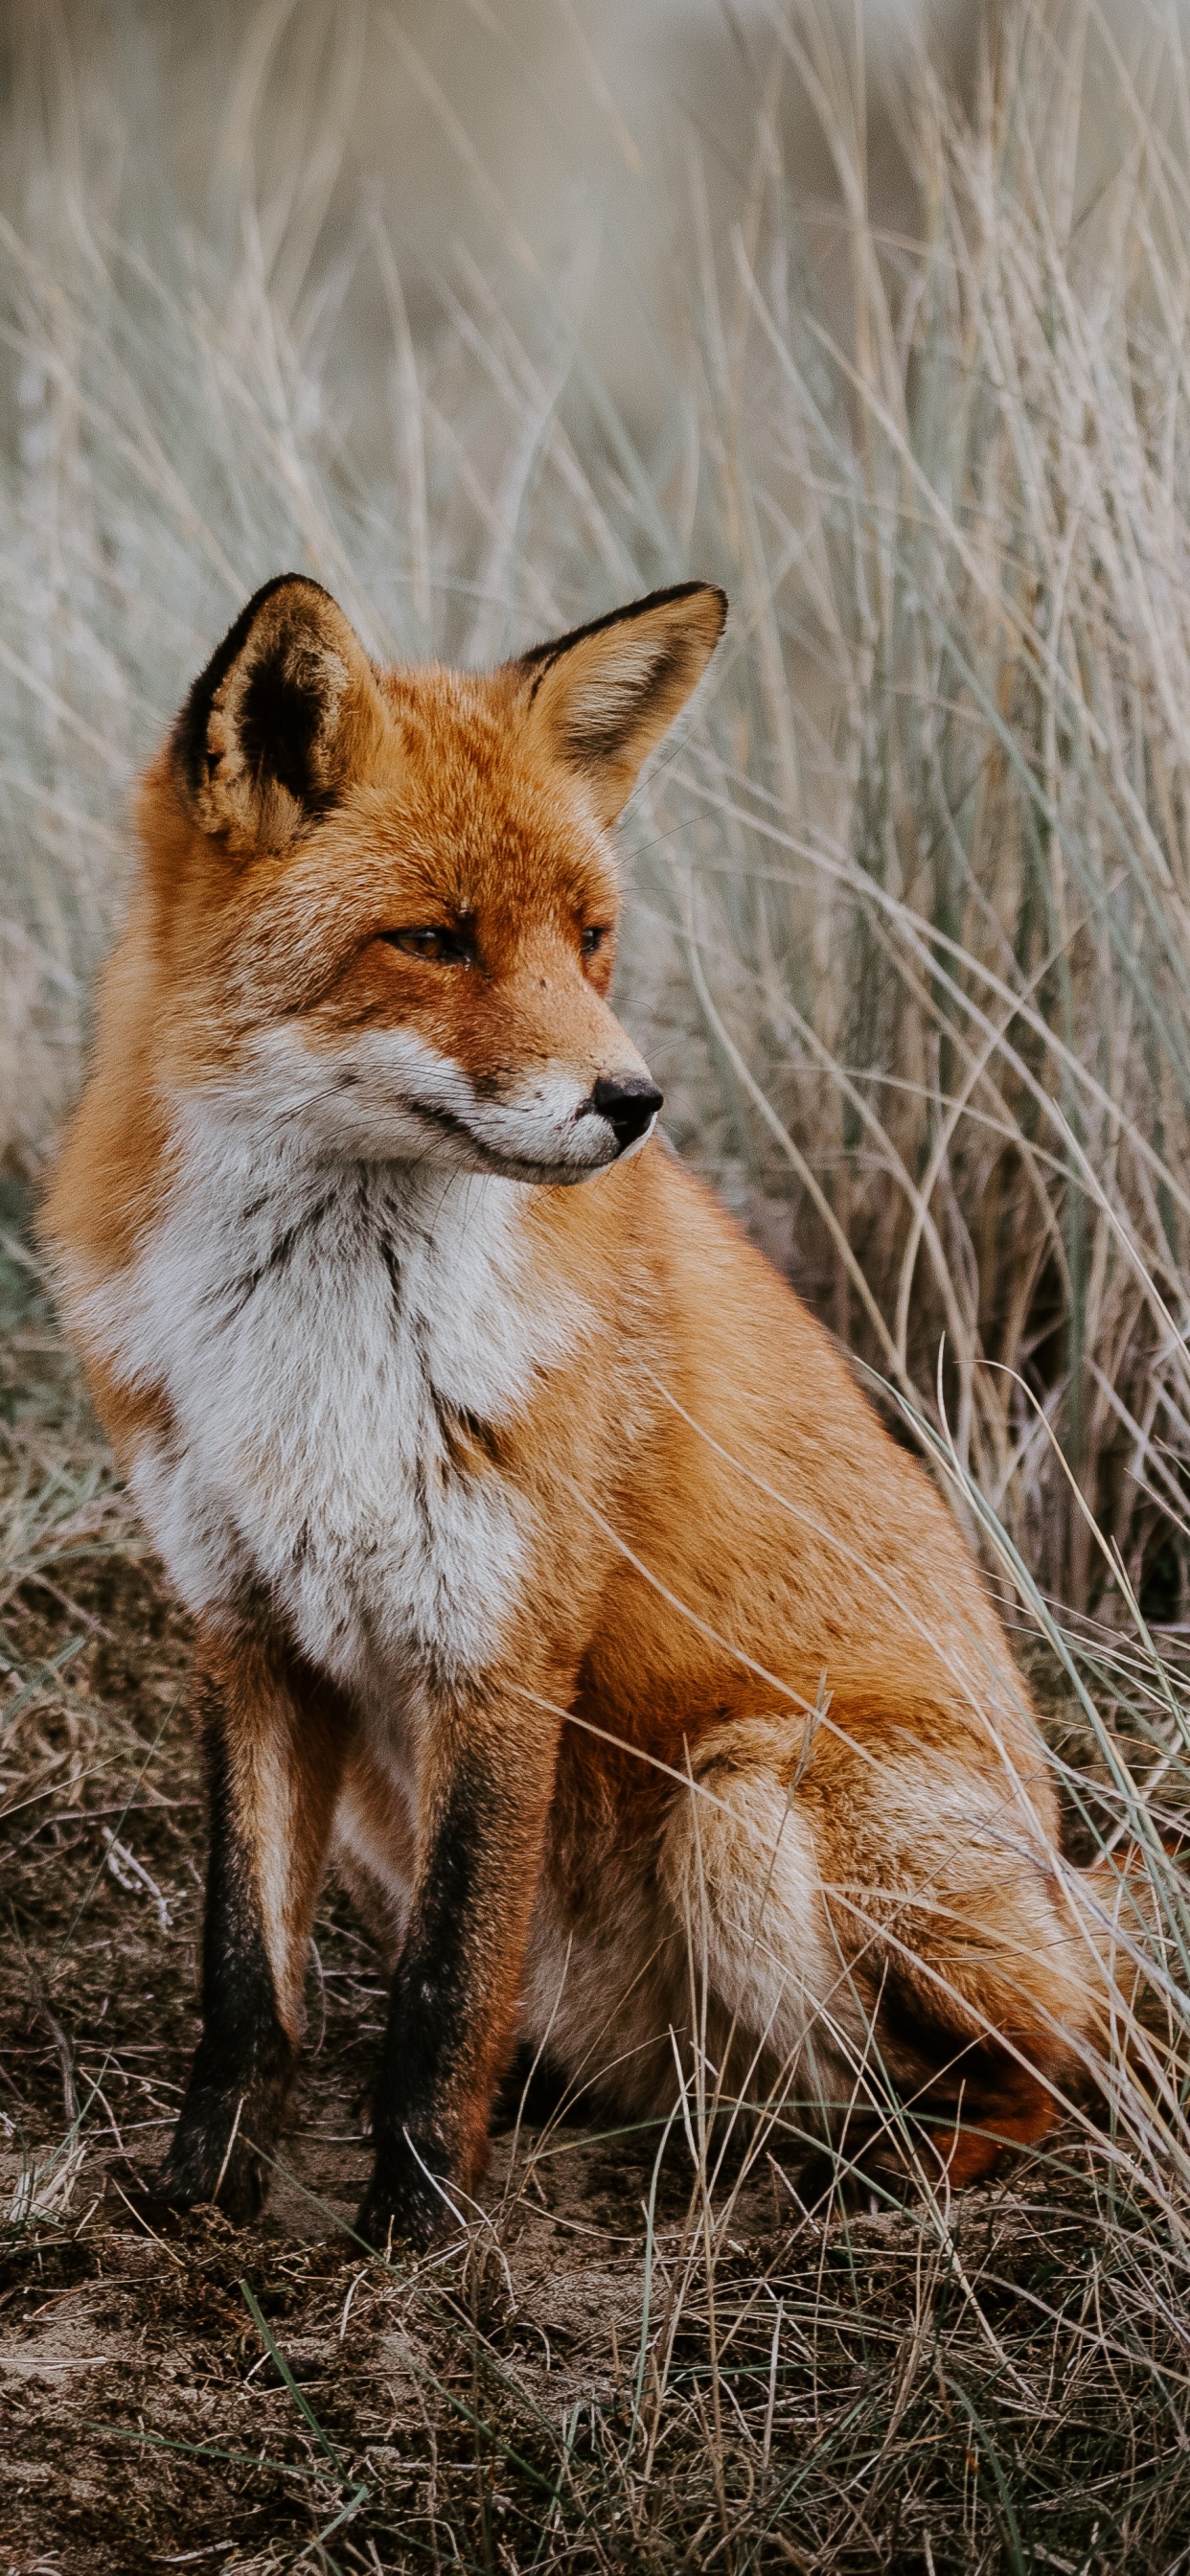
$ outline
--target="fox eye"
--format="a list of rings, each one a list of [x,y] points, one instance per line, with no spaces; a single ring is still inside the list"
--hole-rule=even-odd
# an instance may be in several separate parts
[[[585,959],[594,956],[602,946],[608,934],[607,925],[594,925],[584,928],[581,935],[581,951]]]
[[[442,925],[425,925],[380,933],[381,940],[404,953],[432,962],[466,964],[470,962],[471,950],[466,938],[458,931]]]

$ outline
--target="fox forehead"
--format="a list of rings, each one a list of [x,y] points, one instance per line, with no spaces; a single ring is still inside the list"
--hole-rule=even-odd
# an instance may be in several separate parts
[[[463,913],[513,917],[518,913],[566,918],[614,909],[619,885],[612,850],[573,776],[538,758],[497,678],[472,678],[436,668],[383,675],[381,684],[396,738],[383,781],[360,780],[345,810],[376,840],[409,889],[446,901]]]
[[[411,764],[410,776],[381,786],[363,782],[347,792],[341,805],[269,871],[271,882],[237,887],[235,909],[249,946],[289,946],[294,969],[325,983],[337,959],[371,935],[446,920],[473,924],[488,971],[500,971],[534,931],[595,920],[609,925],[619,908],[615,865],[589,827],[527,781],[507,780],[470,793],[453,778],[449,790]]]
[[[285,1008],[303,1007],[329,987],[346,956],[370,935],[448,918],[474,922],[489,970],[500,972],[532,933],[590,922],[613,924],[619,904],[618,872],[610,842],[586,806],[580,784],[532,756],[497,681],[431,668],[376,674],[390,720],[362,772],[345,785],[337,801],[283,850],[259,852],[247,861],[223,858],[206,844],[197,869],[168,863],[156,873],[170,908],[197,911],[192,960],[262,979]],[[168,779],[150,781],[146,838],[159,844],[160,789],[173,802]]]

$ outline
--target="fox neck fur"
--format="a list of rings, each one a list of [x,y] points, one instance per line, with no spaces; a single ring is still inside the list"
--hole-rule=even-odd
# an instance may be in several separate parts
[[[133,1489],[192,1614],[232,1622],[264,1595],[304,1656],[368,1701],[391,1710],[396,1683],[424,1669],[458,1681],[497,1655],[525,1573],[533,1514],[512,1476],[494,1471],[493,1449],[528,1406],[536,1377],[572,1357],[593,1325],[580,1288],[542,1280],[525,1189],[514,1180],[407,1165],[338,1164],[304,1151],[300,1134],[265,1134],[233,1104],[181,1107],[166,1151],[170,1180],[160,1221],[127,1271],[76,1298],[76,1320],[97,1355],[129,1392],[152,1390],[168,1409],[168,1429],[147,1426],[130,1460]]]

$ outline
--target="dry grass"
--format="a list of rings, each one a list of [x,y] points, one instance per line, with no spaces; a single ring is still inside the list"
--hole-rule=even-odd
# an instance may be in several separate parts
[[[324,1906],[310,1991],[312,2046],[270,2220],[244,2240],[199,2218],[159,2247],[119,2195],[171,2122],[191,2045],[202,1816],[181,1699],[187,1638],[120,1494],[37,1276],[16,1181],[7,1213],[0,1515],[4,2277],[1,2537],[20,2576],[155,2566],[550,2569],[1174,2571],[1190,2563],[1186,1896],[1160,1838],[1190,1813],[1190,1695],[1186,1680],[1188,832],[1190,75],[1177,22],[1135,0],[1125,50],[1085,0],[999,10],[967,112],[913,58],[900,108],[919,212],[912,237],[873,224],[857,54],[811,1],[775,11],[735,228],[709,218],[695,152],[680,217],[688,301],[669,418],[629,434],[543,280],[516,280],[497,207],[487,273],[459,261],[428,282],[440,324],[413,341],[398,257],[371,206],[336,268],[321,248],[344,102],[270,86],[269,18],[252,20],[226,130],[229,220],[216,242],[108,214],[103,167],[31,36],[19,63],[22,151],[7,156],[3,341],[14,363],[2,429],[0,1072],[8,1170],[35,1174],[79,1069],[88,980],[119,900],[124,785],[247,588],[283,563],[306,564],[339,593],[376,649],[488,655],[694,566],[727,582],[736,622],[709,696],[632,814],[633,900],[623,1005],[666,1085],[680,1147],[712,1173],[914,1423],[984,1551],[1041,1685],[1074,1857],[1140,1855],[1119,1893],[1122,1951],[1144,1949],[1160,2000],[1102,2119],[1076,2106],[1048,2152],[951,2206],[802,2205],[786,2109],[749,2145],[691,2102],[668,2136],[597,2137],[536,2113],[497,2143],[484,2221],[418,2270],[366,2257],[347,2225],[366,2157],[358,2118],[382,2011],[377,1958],[342,1896]],[[782,162],[784,82],[814,98],[835,160],[837,200],[800,207]],[[390,341],[352,371],[351,287],[366,262],[384,286]],[[256,176],[252,117],[271,117],[273,193]]]

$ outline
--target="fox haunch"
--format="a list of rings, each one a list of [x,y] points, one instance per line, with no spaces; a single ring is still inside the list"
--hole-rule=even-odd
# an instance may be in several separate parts
[[[620,892],[612,828],[640,770],[710,662],[725,621],[722,594],[691,581],[480,675],[377,668],[320,586],[290,575],[255,595],[199,679],[140,793],[140,880],[104,983],[93,1072],[47,1210],[67,1312],[132,1491],[200,1634],[194,1695],[212,1786],[203,2037],[159,2196],[257,2208],[298,2047],[310,1921],[332,1842],[382,1888],[398,1956],[376,2099],[366,2234],[424,2241],[466,2210],[483,2174],[492,2099],[523,2043],[631,2117],[663,2115],[698,2045],[727,2084],[846,2103],[869,2056],[928,2116],[951,2180],[970,2180],[1045,2131],[1087,2033],[1088,2007],[1057,1861],[1054,1798],[1027,1698],[974,1564],[924,1469],[889,1437],[823,1330],[653,1131],[662,1095],[609,1006]]]

